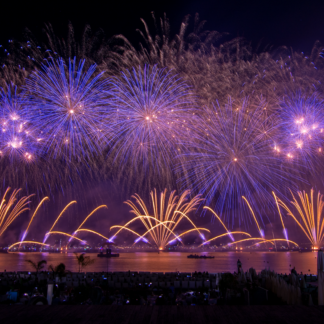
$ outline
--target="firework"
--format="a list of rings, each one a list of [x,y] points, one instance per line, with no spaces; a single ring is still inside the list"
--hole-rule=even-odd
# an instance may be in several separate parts
[[[66,236],[70,238],[71,239],[75,239],[83,243],[86,243],[86,241],[80,239],[68,233],[63,232],[59,231],[50,231],[45,234],[46,241],[47,239],[50,235],[57,234]]]
[[[217,106],[207,108],[202,112],[199,124],[200,131],[195,134],[193,139],[188,142],[188,150],[182,155],[183,161],[176,170],[181,172],[183,186],[188,186],[206,197],[207,206],[216,201],[216,208],[223,216],[227,215],[227,222],[234,224],[234,216],[238,217],[240,222],[246,223],[246,207],[243,203],[242,195],[249,200],[254,210],[260,211],[259,206],[268,204],[271,199],[271,193],[270,189],[274,189],[278,186],[285,187],[292,183],[294,179],[279,157],[272,153],[271,147],[278,134],[278,126],[272,118],[267,116],[264,101],[256,106],[252,105],[246,100],[235,105],[231,100],[224,108]]]
[[[33,161],[39,152],[42,139],[37,137],[37,132],[31,125],[33,122],[32,116],[28,115],[25,108],[25,100],[23,95],[17,93],[17,87],[12,85],[7,84],[5,88],[0,91],[1,129],[0,150],[1,157],[8,156],[12,162],[15,161],[22,161],[29,162]]]
[[[122,74],[121,78],[114,80],[115,87],[113,103],[114,109],[114,117],[115,143],[111,152],[120,167],[130,164],[133,169],[144,169],[146,173],[151,172],[156,175],[165,176],[170,172],[173,156],[182,149],[181,142],[183,137],[188,131],[188,122],[192,114],[192,97],[187,85],[170,71],[146,65],[143,69],[139,68]]]
[[[112,240],[106,237],[100,233],[89,229],[77,229],[74,233],[75,236],[78,232],[85,232],[94,234],[99,236],[105,239],[110,242],[112,241]]]
[[[79,231],[80,231],[81,228],[88,219],[98,210],[102,208],[107,208],[107,209],[109,208],[105,205],[100,205],[102,206],[99,206],[92,211],[83,221],[74,233],[73,235],[75,234]],[[72,236],[69,240],[68,242],[69,242],[75,237],[73,236]]]
[[[9,246],[8,249],[9,250],[16,245],[21,245],[23,243],[34,244],[44,246],[49,246],[49,244],[47,244],[39,242],[31,241],[19,241],[21,242],[17,242]]]
[[[250,241],[259,241],[251,246],[263,243],[271,243],[273,245],[275,244],[272,242],[281,241],[287,241],[295,245],[296,246],[298,246],[299,245],[295,242],[290,240],[282,239],[275,239],[267,240],[263,238],[258,238],[256,237],[252,238],[248,238],[233,242],[227,244],[230,246],[231,245],[240,243]]]
[[[48,153],[55,157],[59,156],[63,156],[67,158],[88,156],[101,150],[101,145],[103,140],[102,131],[102,121],[103,117],[108,115],[109,107],[109,81],[106,79],[102,79],[103,73],[96,73],[96,65],[92,65],[88,70],[84,70],[85,61],[83,60],[77,63],[76,59],[70,61],[67,67],[62,59],[49,61],[47,65],[42,65],[42,70],[35,71],[26,81],[29,95],[29,107],[35,114],[35,120],[46,140],[45,145],[45,153]]]
[[[114,179],[125,190],[150,189],[156,186],[160,189],[177,185],[176,171],[180,176],[179,187],[204,194],[208,203],[229,223],[233,224],[235,215],[245,224],[257,217],[260,231],[263,223],[262,215],[271,197],[271,191],[290,187],[295,190],[294,183],[318,174],[323,164],[323,103],[324,83],[322,46],[317,42],[309,56],[287,49],[254,53],[248,43],[240,37],[219,43],[222,34],[215,31],[202,31],[203,24],[196,15],[193,32],[189,31],[189,17],[185,17],[177,35],[171,37],[169,19],[154,20],[158,29],[155,34],[150,31],[149,24],[143,21],[144,29],[141,33],[145,42],[136,48],[123,37],[118,36],[118,46],[112,48],[100,33],[92,34],[87,25],[78,43],[72,26],[68,25],[68,36],[65,40],[56,36],[50,24],[44,29],[48,39],[45,45],[38,43],[31,34],[22,42],[10,40],[1,46],[0,83],[2,87],[0,104],[1,112],[0,160],[2,189],[9,186],[26,188],[27,192],[35,192],[37,196],[52,195],[60,191],[65,195],[67,187],[77,183],[89,187],[98,180]],[[215,99],[221,102],[219,106],[210,108]],[[249,202],[249,207],[242,199],[243,194]],[[229,94],[236,100],[227,102]],[[175,167],[176,156],[181,162]]]
[[[111,229],[120,228],[114,235],[115,238],[122,230],[127,230],[138,236],[135,242],[136,243],[142,240],[146,242],[149,240],[145,236],[149,234],[152,243],[160,250],[164,249],[167,244],[171,243],[175,239],[181,241],[180,236],[187,233],[191,232],[192,230],[187,231],[181,235],[176,235],[175,230],[181,221],[186,219],[200,235],[204,240],[201,230],[208,231],[210,230],[197,228],[187,214],[195,210],[202,200],[200,196],[198,195],[188,201],[189,190],[184,191],[180,196],[181,197],[176,196],[176,191],[171,191],[168,200],[166,188],[161,194],[159,198],[156,190],[151,191],[150,195],[152,206],[151,213],[142,199],[137,193],[131,197],[136,201],[127,200],[125,203],[131,207],[131,213],[136,215],[134,218],[123,226],[112,226]],[[127,227],[136,220],[141,220],[147,231],[142,235],[141,235]],[[171,236],[174,236],[173,240],[169,240]]]
[[[227,236],[232,236],[234,234],[246,235],[250,237],[252,236],[248,233],[239,231],[232,231],[234,232],[229,232],[219,235],[208,240],[202,243],[200,246],[202,246],[209,243],[210,242],[222,237]]]
[[[319,248],[323,242],[324,236],[324,226],[323,209],[324,205],[323,196],[318,191],[316,202],[316,204],[314,200],[314,191],[315,190],[311,189],[310,196],[304,191],[298,191],[297,193],[299,200],[291,193],[293,200],[291,203],[296,209],[296,213],[293,212],[282,200],[278,199],[279,205],[284,208],[287,212],[294,220],[302,230],[311,243],[315,248]]]
[[[1,237],[10,224],[20,215],[25,211],[29,210],[29,208],[27,207],[30,202],[29,200],[32,195],[22,197],[18,202],[17,200],[17,196],[21,189],[16,189],[14,190],[9,198],[7,204],[6,201],[6,197],[8,193],[11,190],[8,187],[1,201],[0,208],[0,237]]]
[[[44,197],[40,202],[36,208],[27,227],[27,228],[24,233],[21,241],[25,241],[23,240],[25,239],[29,229],[39,209],[43,203],[47,200],[49,200],[49,198],[48,197]]]
[[[70,206],[73,204],[77,203],[76,201],[72,201],[68,203],[63,209],[59,215],[54,222],[52,226],[48,232],[46,234],[44,238],[43,244],[44,243],[46,243],[46,241],[51,233],[54,227],[63,214],[68,208]]]
[[[313,170],[317,169],[321,162],[323,155],[324,145],[324,126],[323,101],[315,94],[308,96],[303,96],[300,94],[291,98],[286,97],[281,103],[280,117],[281,121],[281,131],[282,139],[280,143],[275,143],[274,149],[282,154],[286,155],[288,159],[294,160],[302,166],[304,165],[309,169]]]

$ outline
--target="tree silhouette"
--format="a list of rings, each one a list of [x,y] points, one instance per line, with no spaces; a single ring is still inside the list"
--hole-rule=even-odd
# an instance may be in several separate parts
[[[35,269],[36,273],[37,273],[44,268],[45,264],[47,264],[47,261],[46,260],[42,260],[38,262],[37,263],[31,260],[26,260],[26,262],[27,262]]]
[[[54,275],[55,274],[56,274],[61,278],[68,273],[72,272],[68,270],[67,271],[64,263],[63,263],[59,263],[61,264],[55,265],[57,266],[49,265],[48,270],[52,271]]]
[[[78,263],[79,268],[79,272],[81,272],[82,268],[83,268],[94,263],[95,260],[90,258],[90,256],[85,256],[85,253],[83,253],[79,255],[75,252],[76,259]]]

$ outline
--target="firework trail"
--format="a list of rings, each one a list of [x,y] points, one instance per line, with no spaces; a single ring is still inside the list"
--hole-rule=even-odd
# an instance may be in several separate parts
[[[290,240],[282,239],[275,239],[267,240],[263,238],[258,238],[254,237],[256,238],[250,238],[244,239],[237,241],[229,243],[228,242],[229,247],[231,245],[240,243],[248,241],[260,241],[252,245],[251,246],[264,243],[271,243],[273,245],[275,244],[272,242],[281,241],[288,241],[290,243],[295,244],[293,245],[297,246],[299,245],[295,242]]]
[[[323,209],[324,205],[323,196],[318,191],[316,202],[316,204],[314,200],[314,191],[315,190],[311,189],[310,196],[304,191],[298,191],[297,193],[299,200],[291,193],[293,200],[291,203],[295,208],[296,212],[295,214],[282,200],[278,199],[279,205],[284,208],[287,212],[288,216],[291,216],[301,229],[315,248],[319,248],[323,242],[324,238],[324,226]]]
[[[101,151],[102,142],[106,143],[102,133],[102,121],[103,117],[109,115],[109,79],[102,79],[103,73],[96,73],[96,65],[92,65],[88,70],[84,70],[85,61],[83,60],[77,63],[76,59],[69,61],[68,67],[62,59],[49,61],[48,64],[42,64],[42,70],[35,71],[26,82],[29,95],[29,106],[30,110],[35,112],[35,121],[38,126],[40,131],[45,135],[46,141],[44,146],[45,152],[55,157],[62,156],[69,160],[73,157],[85,157]]]
[[[44,243],[46,243],[46,241],[51,233],[54,227],[58,221],[64,213],[68,208],[69,207],[73,204],[77,203],[77,201],[72,201],[68,203],[63,209],[59,215],[54,222],[52,226],[48,232],[46,234],[44,238],[43,244]],[[68,233],[67,235],[69,235]]]
[[[202,246],[209,243],[210,242],[222,237],[227,236],[232,236],[234,234],[246,235],[250,237],[252,236],[248,233],[239,231],[232,231],[234,232],[229,232],[219,235],[208,240],[202,243],[200,246]]]
[[[114,226],[110,228],[120,228],[114,235],[115,238],[121,230],[127,230],[140,237],[135,240],[135,244],[141,240],[148,242],[144,235],[150,234],[151,241],[157,248],[161,250],[165,248],[165,246],[175,240],[181,241],[180,236],[192,232],[192,228],[178,236],[174,232],[176,228],[183,219],[187,219],[189,222],[200,235],[204,241],[204,237],[200,230],[208,231],[210,230],[197,228],[187,214],[195,210],[202,200],[200,196],[198,195],[188,201],[189,190],[184,191],[179,197],[175,195],[175,191],[171,191],[168,200],[166,188],[161,194],[159,198],[156,190],[150,192],[150,198],[152,205],[152,212],[150,213],[142,198],[137,193],[131,197],[136,201],[127,200],[125,203],[131,207],[131,213],[136,214],[133,219],[123,226]],[[142,235],[141,235],[127,227],[138,218],[143,223],[147,231]],[[170,241],[169,239],[172,234],[175,238]]]
[[[285,166],[285,160],[273,153],[272,147],[278,135],[278,127],[275,120],[268,116],[263,102],[256,106],[249,104],[248,99],[239,104],[234,105],[231,100],[224,108],[217,106],[206,108],[201,115],[199,123],[199,132],[195,133],[187,144],[188,149],[182,156],[183,162],[176,168],[181,175],[181,184],[194,190],[206,197],[207,205],[216,202],[216,209],[224,218],[225,214],[228,222],[234,224],[234,216],[238,217],[240,223],[247,223],[246,215],[247,207],[243,202],[242,195],[248,199],[253,209],[259,213],[260,209],[258,207],[271,202],[271,191],[279,186],[285,188],[295,180],[290,171],[293,167]]]
[[[16,189],[14,190],[9,198],[7,204],[6,201],[6,197],[8,193],[11,190],[8,187],[1,201],[0,208],[0,237],[1,237],[10,224],[20,215],[25,211],[29,210],[29,207],[27,207],[30,202],[29,200],[32,195],[22,197],[18,202],[17,200],[17,196],[21,189]]]
[[[124,164],[136,169],[142,169],[155,175],[165,176],[169,173],[173,158],[178,151],[182,149],[181,141],[188,131],[188,120],[193,115],[192,98],[188,86],[170,71],[146,65],[143,69],[139,68],[122,74],[121,78],[114,80],[115,89],[112,104],[114,108],[114,117],[115,143],[111,153],[119,164],[120,169]]]
[[[27,227],[22,237],[21,241],[24,241],[28,232],[28,230],[31,225],[33,220],[42,204],[47,200],[49,200],[49,198],[48,197],[44,197],[40,202],[36,208]]]
[[[275,199],[277,208],[278,209],[278,213],[280,217],[281,223],[283,228],[283,232],[285,237],[286,238],[288,247],[289,247],[288,233],[285,227],[282,216],[278,202],[277,196],[276,196],[274,192],[272,192],[273,195]]]
[[[105,205],[100,205],[102,206],[99,206],[92,211],[83,221],[77,229],[70,238],[68,242],[68,243],[73,239],[75,234],[80,231],[81,228],[88,219],[98,210],[102,208],[107,208],[107,209],[109,208]]]
[[[19,241],[21,242],[17,242],[9,246],[8,249],[9,250],[16,245],[21,245],[23,243],[31,244],[35,244],[43,246],[49,246],[49,244],[41,243],[43,242],[29,241]]]

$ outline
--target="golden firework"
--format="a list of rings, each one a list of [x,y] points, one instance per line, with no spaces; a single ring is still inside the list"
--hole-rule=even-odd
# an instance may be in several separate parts
[[[114,237],[119,234],[122,230],[127,230],[138,236],[135,243],[141,240],[147,241],[146,235],[150,238],[151,243],[157,246],[158,249],[162,250],[167,245],[176,239],[180,240],[180,237],[193,231],[197,231],[204,240],[204,238],[200,231],[205,231],[209,232],[209,230],[204,228],[197,228],[190,218],[189,219],[188,214],[196,209],[203,199],[198,195],[189,200],[188,198],[190,191],[186,190],[179,196],[176,195],[176,190],[171,192],[168,198],[166,188],[159,196],[155,188],[150,194],[150,199],[152,206],[150,210],[146,205],[141,197],[137,193],[131,197],[136,201],[127,200],[125,203],[131,207],[131,213],[135,214],[135,217],[123,226],[112,226],[110,229],[119,228]],[[127,227],[136,220],[140,220],[147,230],[142,235]],[[178,235],[174,231],[182,220],[187,220],[193,228]]]
[[[292,194],[293,201],[290,202],[295,208],[297,212],[298,220],[292,211],[282,200],[278,199],[279,205],[283,207],[287,211],[288,215],[292,217],[305,234],[314,247],[315,248],[319,248],[324,238],[324,219],[322,214],[324,205],[323,196],[318,192],[316,201],[316,205],[314,202],[314,191],[315,190],[311,189],[310,196],[304,191],[298,191],[297,193],[299,200]]]
[[[30,210],[28,209],[30,208],[26,206],[30,203],[29,198],[34,195],[31,195],[22,197],[17,203],[17,196],[21,189],[15,189],[12,193],[6,204],[6,197],[11,188],[9,187],[8,187],[2,199],[0,206],[0,238],[2,235],[11,223],[20,215],[25,211]]]

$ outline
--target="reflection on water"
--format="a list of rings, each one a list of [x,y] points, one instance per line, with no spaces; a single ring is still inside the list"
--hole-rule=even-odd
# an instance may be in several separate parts
[[[119,258],[106,259],[104,258],[97,258],[97,254],[89,254],[91,257],[96,259],[94,264],[89,266],[85,271],[127,271],[173,272],[172,271],[192,272],[196,271],[221,272],[229,271],[233,273],[236,269],[236,264],[238,257],[241,261],[244,272],[252,267],[259,271],[265,268],[269,268],[280,273],[288,273],[291,267],[296,267],[297,272],[310,273],[316,273],[317,263],[317,252],[304,253],[292,252],[282,252],[278,253],[272,252],[246,252],[208,253],[208,255],[214,255],[214,259],[199,260],[187,258],[188,253],[172,252],[152,253],[138,252],[136,253],[121,253]],[[75,259],[75,255],[71,253],[65,254],[55,254],[35,252],[36,253],[18,253],[0,254],[0,271],[23,271],[32,270],[25,260],[32,259],[30,260],[39,261],[43,259],[47,260],[47,265],[56,265],[63,262],[68,270],[73,271],[78,271],[77,263]]]

